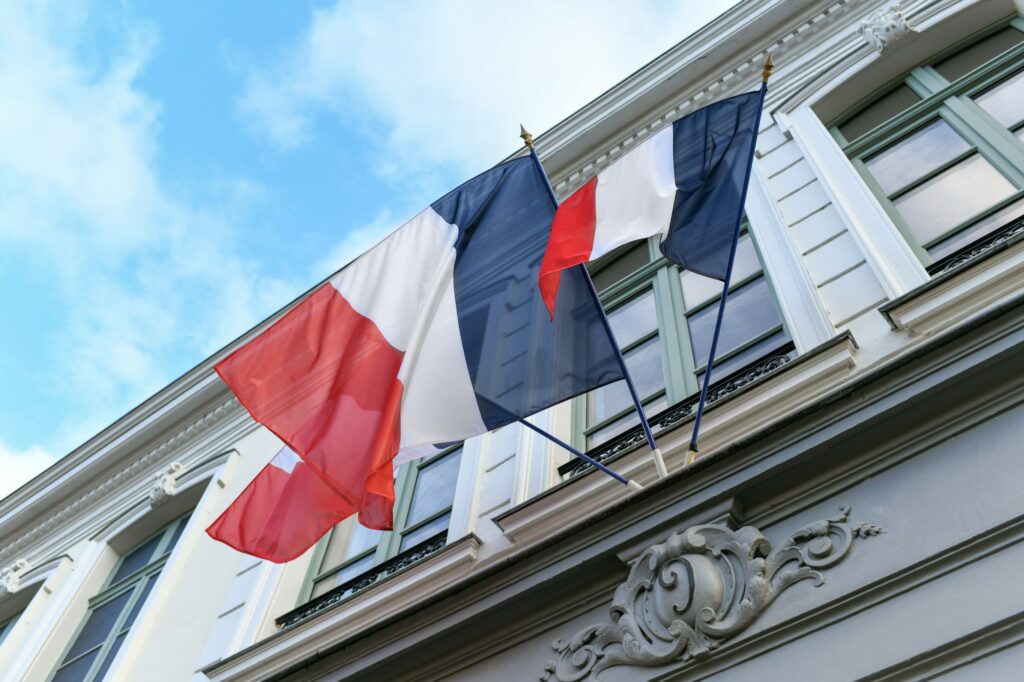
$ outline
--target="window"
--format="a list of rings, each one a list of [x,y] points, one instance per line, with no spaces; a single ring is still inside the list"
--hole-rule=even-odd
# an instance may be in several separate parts
[[[105,589],[90,601],[88,615],[52,677],[50,682],[85,682],[102,679],[117,653],[188,521],[187,515],[175,521],[121,557]]]
[[[838,121],[831,131],[923,262],[934,271],[963,249],[1024,215],[1024,18],[1017,17],[993,27],[914,69],[883,94]]]
[[[16,623],[17,623],[20,613],[9,618],[0,624],[0,646],[1,646]]]
[[[722,290],[722,282],[681,270],[661,256],[657,244],[651,240],[632,247],[595,266],[594,280],[648,416],[699,393],[710,346]],[[753,238],[743,225],[715,365],[714,378],[724,378],[768,354],[792,347]],[[591,450],[639,423],[625,382],[616,382],[588,394],[577,402],[576,416],[584,447]]]
[[[317,597],[358,576],[379,564],[448,530],[463,446],[459,445],[401,466],[396,482],[396,499],[394,511],[394,531],[369,530],[359,525],[353,517],[333,528],[325,542],[319,544],[312,563],[315,571],[302,601]]]

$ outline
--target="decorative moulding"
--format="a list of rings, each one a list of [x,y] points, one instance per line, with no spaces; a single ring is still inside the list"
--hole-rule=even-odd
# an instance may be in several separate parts
[[[830,26],[836,26],[847,13],[858,11],[858,0],[835,0],[829,3],[818,3],[819,10],[803,17],[798,23],[782,33],[765,34],[757,39],[766,41],[753,54],[749,53],[729,69],[716,69],[714,75],[701,71],[686,76],[683,81],[693,83],[711,77],[699,89],[670,97],[668,104],[657,108],[655,115],[641,118],[641,123],[616,136],[615,142],[565,163],[554,158],[565,154],[577,144],[576,135],[589,134],[636,103],[631,100],[614,99],[615,90],[592,103],[544,134],[540,146],[543,159],[554,162],[550,170],[558,196],[565,196],[619,158],[640,142],[672,121],[695,109],[759,84],[762,65],[769,50],[779,64],[794,62],[805,47],[825,34]],[[717,50],[728,34],[706,35],[715,44],[679,44],[677,50],[657,60],[618,87],[644,93],[655,90],[660,82],[670,82],[669,74],[685,73],[690,68],[701,69],[700,62],[714,63],[699,56],[691,65],[690,61],[704,49]],[[786,73],[785,89],[796,88],[813,74],[808,73]],[[740,23],[733,27],[735,31],[750,31],[753,25]],[[782,81],[769,93],[781,93]],[[674,65],[665,60],[686,60]],[[853,33],[852,40],[859,41],[857,34]],[[813,3],[802,3],[805,7]]]
[[[113,499],[119,491],[127,486],[140,485],[137,477],[162,458],[182,449],[204,437],[214,429],[222,426],[232,416],[248,419],[232,395],[189,423],[170,437],[134,460],[129,464],[83,494],[73,498],[56,512],[46,515],[43,520],[29,530],[22,532],[9,543],[0,549],[0,562],[43,537],[54,538],[54,530],[71,521],[81,519],[84,511],[104,500]]]
[[[151,506],[159,506],[167,501],[177,493],[177,480],[185,473],[186,469],[184,465],[176,461],[170,463],[166,468],[155,475],[155,481],[149,492],[149,501]]]
[[[902,5],[896,3],[874,11],[861,21],[859,31],[864,40],[877,52],[882,53],[893,44],[903,39],[917,30],[908,23],[903,13]]]
[[[922,338],[948,329],[952,326],[995,306],[1020,296],[1024,286],[1024,231],[1020,231],[1023,221],[1011,231],[1005,241],[993,240],[991,248],[979,253],[971,260],[963,262],[944,272],[936,274],[929,282],[878,308],[894,330],[906,332],[909,336]]]
[[[540,681],[575,682],[594,677],[604,669],[618,666],[655,667],[706,657],[727,640],[750,626],[778,596],[795,583],[811,579],[817,587],[825,582],[821,571],[837,564],[849,554],[855,540],[877,535],[885,531],[873,523],[849,521],[850,507],[844,506],[836,516],[813,523],[796,531],[777,548],[756,528],[749,526],[734,530],[721,523],[694,526],[646,549],[633,564],[628,579],[617,587],[610,610],[610,622],[587,626],[568,640],[556,639],[552,645],[559,657],[546,665]]]
[[[25,559],[20,559],[0,570],[0,596],[7,594],[12,594],[18,591],[21,585],[21,578],[30,570],[31,566],[30,562]]]

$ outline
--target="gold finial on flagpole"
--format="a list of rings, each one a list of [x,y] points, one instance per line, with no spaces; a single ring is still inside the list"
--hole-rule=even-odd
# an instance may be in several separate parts
[[[521,123],[521,131],[520,136],[528,148],[533,149],[534,145],[533,137],[525,128]]]
[[[770,50],[767,55],[767,58],[763,66],[762,74],[764,83],[768,82],[774,67],[774,63]]]

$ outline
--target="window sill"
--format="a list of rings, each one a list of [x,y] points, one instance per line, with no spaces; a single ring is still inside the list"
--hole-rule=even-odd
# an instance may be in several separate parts
[[[275,620],[276,625],[280,628],[290,627],[374,585],[380,580],[416,563],[445,548],[447,531],[437,535],[360,574],[317,597],[313,598],[291,611],[286,613]]]
[[[705,413],[702,431],[702,457],[818,399],[845,382],[855,370],[857,345],[851,333],[845,332],[793,360],[786,362],[719,398]],[[612,505],[626,493],[620,484],[599,472],[584,470],[525,502],[497,516],[493,520],[510,540],[517,543],[529,543],[551,535],[554,531],[580,521]],[[638,437],[631,430],[609,445],[605,459],[616,471],[645,485],[657,481],[654,466],[642,435]],[[658,435],[658,444],[664,455],[672,478],[683,469],[690,433],[685,425],[693,423],[692,406],[684,403],[670,408],[656,417],[654,422],[670,422]]]
[[[947,263],[945,267],[929,281],[902,296],[883,305],[878,310],[886,318],[893,330],[904,331],[911,337],[926,337],[983,312],[1019,293],[1024,285],[1024,220],[1017,220],[966,253]]]
[[[235,679],[251,674],[255,676],[272,661],[275,669],[284,671],[356,633],[367,631],[402,613],[467,572],[476,559],[482,541],[475,535],[470,534],[416,558],[412,557],[431,547],[439,535],[407,551],[277,619],[280,629],[276,633],[252,646],[206,667],[202,672],[212,680]],[[345,594],[353,584],[369,578],[373,572],[388,573],[354,593]]]
[[[715,382],[709,387],[707,404],[708,408],[735,393],[746,389],[756,382],[780,370],[792,361],[795,350],[791,341],[780,348],[721,380]],[[633,449],[646,441],[641,425],[637,425],[586,452],[593,460],[603,463],[613,458],[618,454]],[[679,403],[668,407],[648,419],[655,436],[692,416],[699,401],[699,395],[695,395]],[[573,459],[558,467],[559,476],[571,478],[592,470],[593,466],[580,459]]]

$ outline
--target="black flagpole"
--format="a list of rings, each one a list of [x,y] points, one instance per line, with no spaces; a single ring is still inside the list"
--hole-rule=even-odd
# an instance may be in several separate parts
[[[621,369],[637,413],[640,419],[644,434],[651,451],[659,478],[667,477],[667,469],[660,451],[657,447],[654,437],[637,392],[621,351],[588,270],[584,264],[577,265],[582,271],[592,297],[597,307],[603,326],[614,351],[618,363]],[[521,136],[529,150],[530,154],[540,170],[550,197],[556,209],[560,206],[557,197],[534,146],[532,136],[521,126]]]
[[[594,459],[543,429],[529,422],[524,418],[518,416],[497,403],[477,394],[482,399],[492,406],[504,412],[509,416],[514,418],[518,423],[553,442],[587,463],[635,491],[643,490],[643,486],[634,480],[626,478],[600,462]]]
[[[698,438],[712,373],[713,363],[719,339],[737,247],[744,206],[753,162],[758,130],[769,78],[774,65],[770,52],[763,68],[763,77],[755,122],[755,129],[752,137],[749,157],[750,161],[742,188],[731,250],[729,258],[713,336],[697,409],[687,457],[687,464],[691,464],[696,459],[698,452]]]

